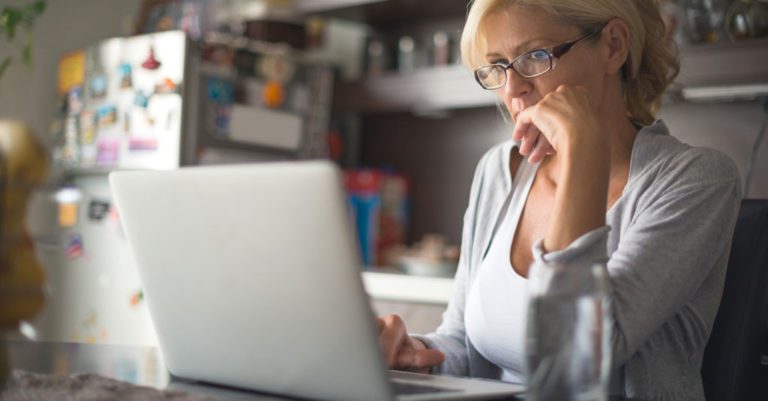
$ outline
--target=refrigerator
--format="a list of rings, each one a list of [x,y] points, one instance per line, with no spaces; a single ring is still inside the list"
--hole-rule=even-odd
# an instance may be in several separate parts
[[[123,233],[119,213],[113,204],[108,184],[108,173],[117,170],[147,169],[160,170],[174,169],[189,163],[191,141],[196,137],[194,125],[185,120],[192,110],[190,76],[190,43],[183,32],[172,31],[134,37],[110,39],[61,55],[57,68],[56,107],[50,134],[53,170],[50,183],[33,197],[29,222],[39,258],[47,273],[48,295],[45,310],[26,328],[27,334],[40,340],[126,344],[156,344],[154,331],[143,297],[134,261]]]
[[[29,210],[28,223],[40,261],[47,273],[48,291],[46,307],[34,320],[23,326],[25,335],[44,341],[156,345],[156,339],[136,268],[108,184],[108,173],[117,170],[165,170],[204,164],[236,163],[324,157],[324,135],[328,132],[333,73],[330,67],[291,61],[292,78],[283,81],[281,101],[267,105],[260,103],[267,83],[257,67],[266,63],[289,63],[285,54],[264,54],[248,49],[230,49],[233,65],[216,64],[216,58],[206,59],[210,46],[190,41],[183,31],[172,31],[108,40],[61,55],[58,67],[56,111],[50,132],[53,175],[48,185],[34,194]]]

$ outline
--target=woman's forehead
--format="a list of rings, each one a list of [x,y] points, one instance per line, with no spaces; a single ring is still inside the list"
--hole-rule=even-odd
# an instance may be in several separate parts
[[[539,46],[543,43],[551,43],[566,40],[579,32],[575,26],[563,24],[551,15],[540,9],[528,7],[513,6],[492,13],[486,16],[482,22],[479,33],[485,37],[488,53],[507,53],[514,54],[527,49],[531,46]]]

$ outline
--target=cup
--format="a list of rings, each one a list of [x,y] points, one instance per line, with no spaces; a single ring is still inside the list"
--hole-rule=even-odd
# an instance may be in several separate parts
[[[605,264],[557,264],[534,262],[529,272],[529,307],[527,327],[527,394],[526,399],[530,401],[582,401],[589,400],[600,401],[607,400],[611,366],[611,332],[612,322],[607,292],[607,272]]]

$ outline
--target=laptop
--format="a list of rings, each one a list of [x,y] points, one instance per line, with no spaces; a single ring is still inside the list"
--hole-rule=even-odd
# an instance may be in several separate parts
[[[187,168],[171,171],[114,172],[108,178],[138,270],[165,364],[172,375],[181,378],[295,397],[323,400],[434,400],[507,398],[524,390],[521,386],[496,381],[389,371],[380,352],[374,316],[361,279],[362,264],[338,168],[327,160]]]

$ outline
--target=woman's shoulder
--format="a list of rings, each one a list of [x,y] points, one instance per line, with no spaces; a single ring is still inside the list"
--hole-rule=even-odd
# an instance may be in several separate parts
[[[633,152],[633,159],[630,173],[631,177],[651,179],[660,184],[665,183],[679,187],[690,185],[711,185],[721,183],[740,182],[740,177],[738,169],[732,159],[718,150],[706,147],[692,146],[682,142],[670,134],[663,122],[660,120],[651,126],[644,128],[638,136],[636,146]]]

